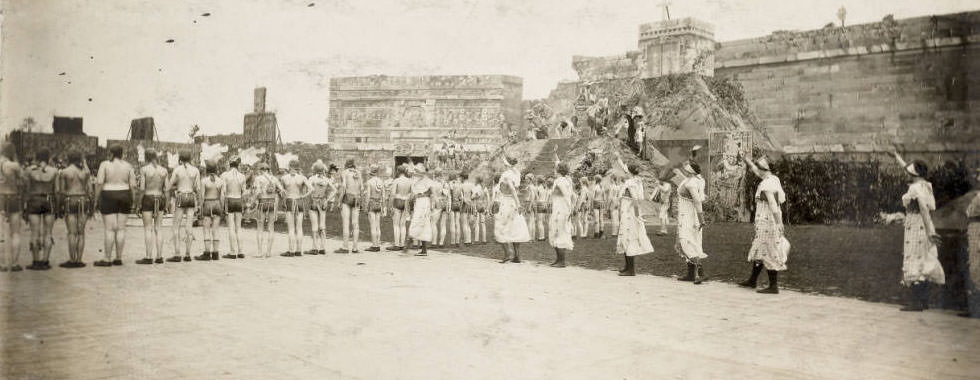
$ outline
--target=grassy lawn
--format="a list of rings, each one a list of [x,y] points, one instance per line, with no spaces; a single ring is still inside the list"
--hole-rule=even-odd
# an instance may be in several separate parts
[[[853,226],[793,225],[787,228],[787,236],[792,245],[787,271],[780,273],[780,285],[784,288],[825,295],[851,297],[874,302],[903,303],[907,292],[900,284],[902,261],[902,226],[857,227]],[[753,226],[748,223],[708,224],[704,233],[704,247],[709,256],[705,262],[705,271],[711,281],[738,282],[746,279],[751,269],[745,259],[754,234]],[[655,236],[656,227],[647,227],[656,253],[638,257],[636,265],[638,273],[660,276],[681,276],[686,270],[685,262],[674,252],[674,229],[666,236]],[[592,269],[614,271],[622,267],[622,257],[614,253],[615,239],[576,239],[574,250],[567,259],[569,264]],[[947,287],[934,290],[933,303],[951,308],[964,308],[962,290],[950,268],[956,266],[948,258],[943,264],[947,271]],[[554,250],[545,242],[533,242],[520,245],[521,259],[546,263],[554,261]],[[450,252],[493,259],[502,258],[502,250],[498,244],[490,243],[486,245],[465,246],[461,248],[448,248]],[[327,229],[329,235],[339,238],[341,229],[338,216],[329,219]],[[383,221],[383,240],[391,241],[390,218]],[[361,226],[362,239],[369,236],[366,217],[362,215]],[[760,277],[760,286],[766,283],[764,272]],[[610,280],[615,281],[615,273],[610,273]],[[489,232],[492,242],[492,228]],[[276,228],[284,230],[284,225]]]

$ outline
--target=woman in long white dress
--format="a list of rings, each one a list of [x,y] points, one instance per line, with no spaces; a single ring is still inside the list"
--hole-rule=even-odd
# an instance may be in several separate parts
[[[684,281],[691,281],[695,284],[700,284],[703,280],[703,273],[702,260],[708,256],[703,252],[702,239],[702,234],[705,223],[702,206],[704,199],[704,180],[699,176],[700,168],[696,163],[688,161],[683,167],[685,178],[678,187],[677,239],[674,250],[687,262],[687,276],[678,279]]]
[[[424,165],[420,163],[416,165],[416,173],[420,174],[421,178],[412,185],[411,189],[414,206],[412,212],[411,222],[408,233],[410,237],[418,241],[420,245],[420,252],[416,253],[415,256],[427,256],[427,250],[429,242],[433,240],[433,229],[431,217],[432,209],[430,198],[432,192],[433,182],[429,177]]]
[[[636,165],[625,165],[617,152],[616,158],[619,165],[626,174],[627,178],[624,182],[618,196],[620,208],[620,230],[617,238],[616,253],[625,255],[625,268],[619,272],[619,276],[635,276],[635,256],[653,253],[654,249],[646,232],[645,223],[640,214],[639,203],[644,197],[642,179],[637,176],[639,169]]]
[[[909,304],[900,310],[905,311],[921,311],[928,308],[928,299],[929,283],[940,285],[945,284],[945,274],[938,257],[938,246],[941,238],[936,232],[931,215],[936,209],[932,186],[924,177],[927,173],[927,165],[919,160],[907,164],[897,152],[893,152],[894,157],[910,177],[911,181],[907,191],[902,197],[902,203],[906,210],[906,216],[904,221],[903,274],[902,284],[911,289],[912,293]]]
[[[519,189],[521,178],[519,171],[516,167],[517,159],[501,156],[507,168],[501,175],[499,181],[499,193],[496,198],[498,209],[494,216],[494,236],[496,241],[501,244],[505,252],[505,258],[499,262],[504,263],[510,262],[520,263],[518,248],[519,244],[531,240],[525,218],[520,213]]]
[[[559,161],[556,154],[556,164],[555,168],[556,178],[550,190],[551,206],[551,212],[549,221],[548,242],[556,251],[556,261],[550,265],[553,267],[562,268],[566,266],[565,260],[567,251],[573,250],[574,246],[572,238],[572,225],[571,216],[573,204],[572,197],[574,190],[572,181],[568,176],[569,170],[568,165]]]
[[[748,261],[753,263],[752,273],[749,279],[740,283],[742,287],[756,288],[758,276],[765,267],[769,281],[769,287],[757,291],[758,293],[771,294],[778,294],[778,272],[786,270],[786,263],[788,251],[788,243],[784,236],[784,228],[780,205],[785,202],[785,193],[778,178],[772,173],[766,157],[760,157],[755,164],[747,158],[743,158],[752,172],[762,179],[755,193],[756,210],[755,215],[755,236],[748,254]]]

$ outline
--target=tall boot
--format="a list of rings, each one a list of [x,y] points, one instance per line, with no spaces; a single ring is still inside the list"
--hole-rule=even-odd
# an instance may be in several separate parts
[[[770,294],[779,294],[778,285],[778,271],[772,270],[767,270],[767,273],[769,281],[769,286],[766,288],[757,291],[757,293]]]
[[[758,262],[754,262],[750,278],[747,280],[739,283],[738,285],[743,287],[754,288],[757,286],[757,280],[760,273],[763,267],[762,263]]]
[[[560,258],[561,253],[561,249],[557,248],[555,248],[556,260],[552,263],[549,265],[553,267],[557,265],[561,259]]]
[[[566,267],[565,260],[565,250],[563,249],[556,249],[558,258],[555,264],[551,265],[554,267],[558,268],[562,268]]]
[[[427,256],[427,254],[428,242],[424,241],[420,241],[420,250],[419,252],[414,255],[416,256]]]
[[[514,255],[512,259],[511,260],[512,263],[520,263],[521,261],[519,255],[518,247],[518,243],[512,243],[513,245],[513,251]]]
[[[694,278],[693,282],[695,285],[699,285],[703,282],[704,278],[703,271],[703,267],[701,263],[699,263],[694,266],[696,267],[694,271]]]
[[[923,298],[921,294],[922,292],[921,290],[925,284],[920,282],[921,283],[915,283],[909,286],[909,291],[910,295],[908,304],[900,309],[900,311],[923,311],[925,307],[922,302]]]
[[[695,275],[696,265],[692,263],[688,262],[687,265],[687,272],[686,276],[677,279],[680,281],[694,281],[695,279]]]
[[[625,257],[626,263],[626,270],[623,272],[619,273],[619,276],[635,276],[635,260],[634,262],[635,257],[631,256],[627,256]]]

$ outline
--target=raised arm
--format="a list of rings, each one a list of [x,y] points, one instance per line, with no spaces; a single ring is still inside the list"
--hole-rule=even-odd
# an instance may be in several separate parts
[[[746,163],[747,167],[757,176],[762,176],[760,175],[760,171],[753,161],[751,160],[746,156],[742,156],[742,160]]]

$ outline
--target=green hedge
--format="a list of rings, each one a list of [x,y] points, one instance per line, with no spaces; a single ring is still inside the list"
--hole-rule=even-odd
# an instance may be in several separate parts
[[[787,194],[787,201],[783,208],[784,218],[789,224],[819,224],[842,223],[870,224],[876,222],[879,212],[902,212],[901,196],[907,190],[908,178],[895,163],[873,161],[857,162],[834,160],[818,160],[808,156],[799,158],[785,157],[772,163],[773,173],[778,176]],[[938,167],[930,167],[927,179],[932,183],[938,207],[970,191],[970,171],[963,161],[949,161]],[[746,193],[747,199],[753,199],[755,190],[760,180],[750,173],[747,179]],[[750,211],[754,214],[754,202],[749,202]]]

